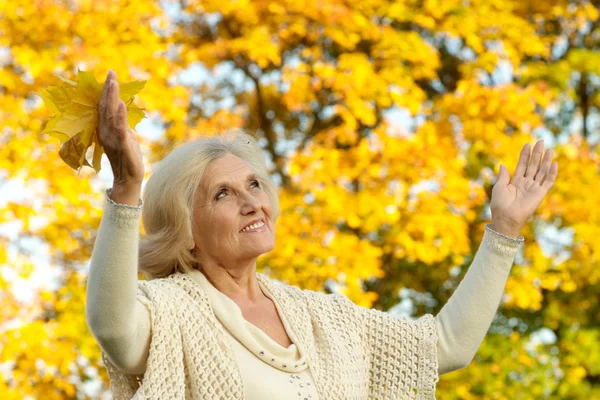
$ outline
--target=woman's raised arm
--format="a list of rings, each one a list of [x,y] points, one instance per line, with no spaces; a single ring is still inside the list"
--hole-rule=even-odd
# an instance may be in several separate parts
[[[552,161],[552,149],[544,152],[543,141],[539,140],[535,145],[530,155],[530,144],[523,145],[515,172],[512,178],[505,166],[501,165],[497,181],[493,188],[491,201],[492,223],[486,228],[482,242],[474,259],[463,280],[436,318],[436,327],[439,338],[437,347],[439,371],[440,375],[466,366],[470,363],[487,333],[498,307],[516,254],[524,240],[520,233],[527,221],[533,214],[555,182],[558,174],[558,164]]]
[[[148,309],[136,299],[138,276],[137,278],[139,231],[141,210],[130,205],[113,203],[108,193],[105,200],[104,213],[100,224],[91,259],[87,285],[86,306],[86,320],[91,332],[113,364],[125,372],[133,374],[142,374],[145,370],[151,335],[150,314]]]
[[[92,254],[87,284],[86,305],[86,321],[93,335],[112,362],[126,373],[142,374],[145,370],[151,336],[150,311],[136,299],[137,289],[139,229],[140,225],[141,209],[139,202],[144,169],[141,151],[134,132],[128,127],[125,104],[119,100],[118,86],[114,72],[109,70],[99,106],[99,139],[110,161],[114,176],[114,184],[112,190],[107,191],[103,215]]]

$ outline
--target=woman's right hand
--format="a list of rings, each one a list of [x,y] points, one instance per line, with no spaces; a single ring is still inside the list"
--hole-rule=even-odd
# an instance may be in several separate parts
[[[119,88],[114,71],[109,69],[99,104],[98,138],[110,162],[114,177],[114,187],[140,187],[144,178],[144,167],[141,149],[134,130],[128,126],[126,105],[119,97]]]

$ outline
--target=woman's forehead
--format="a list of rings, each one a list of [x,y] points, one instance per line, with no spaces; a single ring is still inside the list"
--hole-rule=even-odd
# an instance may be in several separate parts
[[[244,170],[248,170],[250,169],[247,163],[243,160],[236,156],[228,154],[212,161],[208,165],[205,174],[207,177],[212,178],[213,176],[217,176],[221,174],[229,174],[234,175],[239,174],[243,174]]]
[[[244,182],[248,180],[256,177],[256,175],[246,162],[234,156],[228,159],[225,156],[211,162],[203,175],[200,185],[207,193],[216,188],[224,185],[233,184],[240,182]]]

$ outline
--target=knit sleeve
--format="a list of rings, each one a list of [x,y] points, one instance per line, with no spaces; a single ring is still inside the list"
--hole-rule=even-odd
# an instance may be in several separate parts
[[[138,254],[141,208],[116,203],[111,200],[107,190],[105,198],[104,211],[97,234],[90,262],[86,291],[86,321],[92,334],[101,342],[104,338],[110,341],[115,338],[130,336],[132,331],[136,328],[135,324],[143,318],[136,315],[136,294],[136,287],[138,279]]]
[[[131,374],[124,372],[115,365],[110,359],[103,349],[101,352],[102,360],[106,368],[110,381],[110,390],[114,400],[131,400],[142,385],[144,374],[139,375]],[[137,293],[137,301],[145,306],[149,311],[151,324],[150,325],[152,328],[152,320],[153,308],[150,301],[140,287],[138,284]]]
[[[492,230],[489,226],[486,226],[481,244],[465,276],[455,291],[436,317],[436,325],[439,338],[437,347],[439,368],[439,375],[463,368],[471,362],[484,339],[500,304],[506,283],[517,252],[522,246],[525,238],[512,239]]]
[[[363,343],[367,347],[366,351],[369,358],[370,368],[369,374],[370,378],[369,398],[403,398],[428,399],[435,399],[436,384],[439,380],[436,349],[437,335],[433,314],[426,314],[415,320],[390,314],[379,310],[366,308],[352,303],[358,317],[358,321],[362,326]],[[344,296],[345,301],[352,302]]]

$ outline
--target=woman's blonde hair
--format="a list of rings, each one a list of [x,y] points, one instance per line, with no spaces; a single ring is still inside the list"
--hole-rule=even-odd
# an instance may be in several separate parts
[[[163,159],[159,162],[156,169],[151,175],[144,188],[142,218],[145,234],[144,238],[140,240],[138,269],[147,280],[169,276],[176,271],[185,273],[198,268],[199,264],[196,257],[190,250],[193,245],[192,228],[197,189],[204,172],[210,162],[228,154],[232,154],[245,161],[257,176],[261,186],[271,201],[273,213],[272,219],[274,224],[279,216],[279,200],[277,189],[271,180],[267,169],[265,155],[255,138],[240,129],[224,131],[217,135],[182,142]]]

